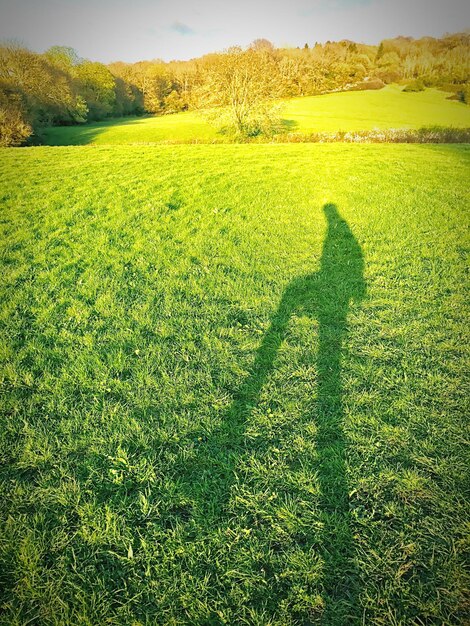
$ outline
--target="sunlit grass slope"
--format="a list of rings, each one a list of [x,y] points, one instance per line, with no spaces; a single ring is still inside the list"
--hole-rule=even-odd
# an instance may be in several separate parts
[[[377,91],[348,92],[292,99],[284,102],[282,112],[286,132],[302,133],[343,131],[398,128],[420,128],[426,126],[470,127],[470,106],[448,99],[448,93],[432,89],[417,93],[403,93],[400,87],[392,85]],[[45,143],[49,145],[117,144],[180,142],[229,142],[230,138],[220,134],[200,116],[192,111],[181,114],[147,118],[131,118],[81,126],[48,128],[45,132]]]
[[[44,132],[44,143],[48,145],[118,144],[179,142],[183,143],[197,141],[205,143],[227,141],[223,136],[219,135],[217,129],[205,121],[197,112],[184,112],[179,114],[138,118],[134,117],[117,119],[80,126],[58,127],[47,128]]]
[[[0,600],[3,624],[80,625],[229,625],[464,624],[467,614],[464,555],[468,534],[466,421],[469,407],[465,387],[469,340],[465,317],[468,258],[468,147],[303,145],[112,147],[11,149],[1,152],[2,416],[0,423]]]
[[[368,91],[355,91],[292,99],[286,103],[283,116],[290,121],[293,132],[305,132],[367,130],[374,128],[386,129],[393,128],[411,128],[416,129],[427,126],[439,126],[470,127],[470,106],[448,99],[448,93],[434,89],[427,89],[421,92],[403,92],[401,87],[394,84],[380,90]]]

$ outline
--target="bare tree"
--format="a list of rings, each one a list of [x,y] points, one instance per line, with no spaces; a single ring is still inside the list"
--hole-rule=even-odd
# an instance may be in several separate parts
[[[200,88],[199,99],[203,107],[209,107],[214,109],[216,119],[228,126],[232,126],[238,134],[246,136],[261,134],[274,127],[276,120],[276,108],[270,100],[276,92],[275,69],[274,61],[270,55],[265,52],[260,52],[251,48],[245,51],[240,48],[231,48],[224,54],[217,57],[209,70],[207,79]]]

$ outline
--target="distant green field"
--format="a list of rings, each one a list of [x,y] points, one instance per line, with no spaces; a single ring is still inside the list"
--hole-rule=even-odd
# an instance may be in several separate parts
[[[303,133],[360,130],[398,128],[419,128],[425,126],[439,126],[470,127],[470,106],[448,99],[448,93],[432,89],[416,93],[404,93],[399,86],[389,86],[379,91],[348,92],[292,99],[284,103],[282,113],[284,121],[285,132]],[[45,132],[45,144],[50,145],[119,144],[177,142],[228,142],[228,138],[218,132],[196,113],[187,112],[181,114],[147,118],[129,118],[81,126],[48,128]]]
[[[403,92],[400,86],[392,85],[380,90],[370,91],[355,91],[294,99],[286,103],[284,117],[288,119],[294,132],[302,132],[366,130],[374,128],[386,129],[391,128],[417,128],[436,125],[443,126],[466,127],[470,126],[470,106],[448,99],[449,94],[435,89],[427,89],[422,92]]]
[[[283,145],[107,146],[7,149],[0,152],[1,277],[0,564],[0,606],[4,625],[145,626],[163,625],[344,626],[464,625],[468,617],[468,579],[465,568],[468,528],[468,335],[468,146],[352,145]],[[127,141],[143,140],[170,117],[117,126],[96,126],[95,142],[117,141],[131,127]],[[301,101],[323,103],[385,97],[375,93],[339,95]],[[455,103],[442,103],[452,111],[464,111]],[[399,97],[431,99],[432,93]],[[57,129],[70,135],[85,129]],[[407,118],[400,107],[396,120]]]

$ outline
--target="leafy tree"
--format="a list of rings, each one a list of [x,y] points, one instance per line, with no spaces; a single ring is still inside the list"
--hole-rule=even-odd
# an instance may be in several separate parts
[[[82,61],[77,52],[73,48],[64,46],[53,46],[44,53],[44,56],[57,66],[66,71],[71,71],[73,67],[79,65]]]
[[[165,97],[164,102],[164,107],[165,113],[175,113],[183,111],[187,106],[184,99],[180,93],[176,90],[172,90],[169,95]]]
[[[0,147],[18,146],[25,142],[31,135],[33,131],[32,127],[27,120],[24,103],[24,97],[21,93],[5,88],[0,88]]]
[[[115,79],[115,93],[116,99],[114,107],[114,114],[119,115],[141,115],[144,111],[144,100],[142,92],[135,83],[133,65],[120,62],[116,62],[108,66]]]
[[[134,79],[135,83],[143,94],[144,106],[145,111],[152,113],[160,113],[164,112],[164,102],[166,97],[170,94],[173,89],[173,83],[170,75],[163,62],[160,61],[156,62],[140,62],[134,65]]]
[[[86,120],[86,108],[83,98],[78,94],[73,79],[69,73],[61,69],[54,64],[44,55],[39,55],[13,43],[0,46],[0,87],[3,93],[2,104],[4,108],[4,119],[23,119],[25,129],[28,125],[36,135],[41,126],[49,124],[79,123]]]
[[[115,84],[115,80],[112,74],[106,66],[97,62],[84,61],[77,66],[75,72],[80,85],[80,91],[86,103],[89,112],[88,119],[93,120],[98,120],[110,116],[113,112],[116,101]]]
[[[274,45],[268,40],[263,38],[259,38],[254,40],[249,47],[251,49],[255,51],[259,51],[272,52],[275,50]]]

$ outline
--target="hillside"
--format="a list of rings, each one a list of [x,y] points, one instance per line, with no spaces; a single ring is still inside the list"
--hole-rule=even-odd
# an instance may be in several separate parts
[[[328,132],[358,130],[400,128],[418,128],[428,126],[470,127],[470,107],[462,103],[448,99],[448,93],[434,89],[416,93],[405,93],[398,85],[391,85],[381,90],[344,92],[297,98],[283,101],[281,113],[286,133]],[[194,111],[158,117],[126,118],[79,126],[47,128],[44,132],[44,144],[51,145],[120,144],[180,142],[227,142],[231,139],[219,133]]]

